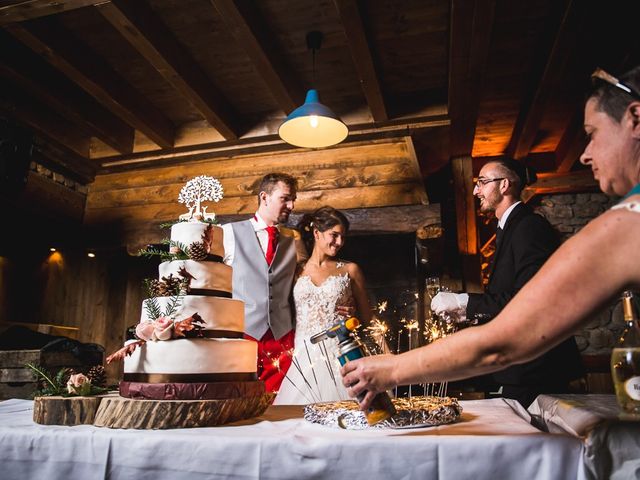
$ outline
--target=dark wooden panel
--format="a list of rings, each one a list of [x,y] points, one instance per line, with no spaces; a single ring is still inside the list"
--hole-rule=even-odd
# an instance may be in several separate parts
[[[235,126],[237,120],[230,106],[227,102],[206,77],[200,68],[190,57],[188,53],[174,40],[171,32],[164,26],[151,9],[141,2],[119,2],[104,3],[97,6],[98,10],[112,26],[126,38],[132,46],[160,72],[202,115],[227,140],[239,138]]]

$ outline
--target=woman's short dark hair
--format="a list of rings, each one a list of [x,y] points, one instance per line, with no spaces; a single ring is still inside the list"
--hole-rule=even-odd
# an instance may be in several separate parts
[[[335,208],[328,206],[323,206],[312,213],[303,215],[297,225],[297,228],[301,235],[306,248],[309,253],[313,250],[315,239],[313,233],[313,229],[323,232],[332,228],[337,225],[341,225],[347,234],[350,225],[348,220],[344,214]]]
[[[596,109],[605,113],[619,124],[628,106],[634,99],[634,97],[622,89],[603,80],[594,77],[592,87],[586,99],[596,99]],[[640,92],[640,65],[618,77],[619,82],[629,87],[637,92]]]

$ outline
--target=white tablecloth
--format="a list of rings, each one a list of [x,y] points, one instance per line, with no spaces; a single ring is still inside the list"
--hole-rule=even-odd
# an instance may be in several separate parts
[[[419,429],[348,431],[312,424],[302,419],[302,408],[290,406],[271,407],[262,417],[221,427],[171,430],[118,430],[88,426],[41,426],[32,421],[32,402],[25,400],[0,401],[0,477],[4,479],[125,479],[145,480],[219,478],[264,479],[339,478],[375,480],[380,479],[541,479],[572,479],[581,477],[581,440],[570,435],[542,433],[527,423],[502,399],[461,402],[464,411],[458,424]]]
[[[640,479],[640,415],[632,415],[622,412],[617,403],[615,395],[583,395],[568,394],[564,395],[539,395],[528,409],[550,432],[570,434],[584,439],[583,468],[585,478],[591,480],[604,479],[615,480]]]

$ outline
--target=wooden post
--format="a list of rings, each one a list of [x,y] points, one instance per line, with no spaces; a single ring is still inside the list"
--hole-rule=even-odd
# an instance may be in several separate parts
[[[460,254],[467,255],[473,255],[477,253],[477,235],[475,206],[473,194],[473,180],[472,157],[468,156],[452,158],[452,166],[456,213],[457,237],[457,243]]]

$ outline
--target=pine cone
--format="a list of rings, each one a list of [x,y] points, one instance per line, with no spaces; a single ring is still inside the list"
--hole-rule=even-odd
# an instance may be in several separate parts
[[[160,282],[157,288],[156,296],[159,297],[169,296],[172,294],[171,293],[164,282]]]
[[[106,387],[106,373],[104,367],[99,365],[93,367],[87,372],[87,376],[93,385],[99,387]]]
[[[181,278],[173,276],[171,273],[168,277],[162,277],[162,281],[164,282],[166,289],[169,293],[169,295],[175,295],[179,294],[181,286]]]
[[[188,251],[187,253],[190,258],[195,261],[201,261],[207,258],[208,253],[208,249],[204,242],[194,242],[188,247]]]
[[[151,279],[148,284],[148,288],[149,290],[150,296],[155,297],[159,296],[160,281],[156,279]]]

